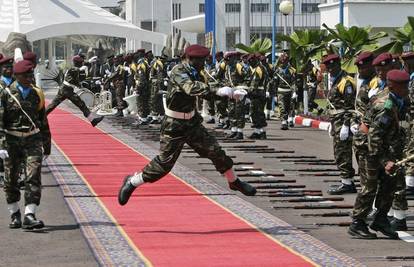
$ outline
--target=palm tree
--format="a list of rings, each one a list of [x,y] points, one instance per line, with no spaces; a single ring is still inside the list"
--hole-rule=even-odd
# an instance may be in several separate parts
[[[257,39],[254,43],[249,46],[245,45],[241,43],[235,45],[235,48],[242,53],[252,54],[257,53],[264,55],[272,50],[272,42],[269,38],[265,38],[263,39]]]
[[[378,53],[387,52],[387,51],[394,54],[400,54],[404,51],[404,47],[408,45],[410,49],[414,49],[414,17],[408,17],[408,21],[403,27],[395,29],[393,33],[394,36],[391,38],[391,42],[381,47],[374,52]]]

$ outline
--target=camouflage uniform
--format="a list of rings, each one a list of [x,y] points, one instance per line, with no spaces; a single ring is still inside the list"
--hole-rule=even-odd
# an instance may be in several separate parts
[[[66,73],[64,78],[64,82],[62,86],[59,90],[57,95],[47,107],[46,110],[46,116],[50,113],[61,103],[65,100],[68,99],[81,110],[84,116],[87,117],[90,115],[90,111],[82,99],[74,92],[74,88],[81,87],[80,83],[81,81],[79,68],[75,67],[71,67]]]
[[[151,116],[156,117],[164,114],[164,112],[162,100],[162,96],[161,92],[166,90],[164,83],[164,78],[166,78],[166,74],[164,64],[160,59],[155,59],[151,65],[150,77],[151,81]]]
[[[257,67],[251,69],[251,77],[249,87],[249,97],[251,100],[251,110],[252,124],[252,128],[261,129],[267,126],[266,117],[264,111],[266,103],[266,97],[265,84],[268,77],[267,71],[263,65],[259,63]]]
[[[14,82],[14,79],[12,78],[7,78],[3,76],[1,76],[0,79],[0,94],[2,90],[7,87]],[[4,184],[4,161],[0,159],[0,186],[3,186]]]
[[[115,104],[118,111],[121,111],[127,107],[127,106],[126,102],[122,99],[125,97],[125,78],[127,74],[122,64],[119,64],[115,66],[114,72],[111,73],[107,79],[105,83],[107,85],[112,82],[114,88],[113,88],[115,92]]]
[[[150,80],[150,70],[151,72],[150,66],[146,59],[141,59],[137,67],[137,71],[135,75],[136,87],[135,89],[137,94],[137,106],[138,114],[141,119],[145,119],[149,116],[150,112],[150,101],[151,97]]]
[[[366,184],[358,195],[355,204],[353,215],[354,219],[365,219],[372,208],[372,204],[375,198],[378,217],[385,217],[391,206],[396,186],[396,177],[392,177],[386,174],[384,168],[387,161],[396,161],[402,158],[403,141],[399,124],[399,120],[398,107],[395,99],[390,93],[384,92],[371,99],[371,107],[364,117],[363,121],[367,123],[368,133],[368,154],[366,158],[367,178]]]
[[[168,173],[173,167],[180,154],[183,147],[186,143],[196,151],[200,156],[208,158],[212,161],[218,172],[223,173],[233,167],[233,161],[225,153],[221,148],[214,137],[210,135],[202,125],[203,119],[196,110],[196,97],[203,97],[205,98],[214,97],[208,86],[204,83],[200,81],[201,77],[193,73],[188,63],[182,63],[174,67],[171,74],[170,81],[166,98],[166,104],[169,110],[182,113],[190,113],[194,111],[195,115],[190,119],[178,119],[168,116],[167,111],[161,127],[160,146],[160,155],[156,156],[142,171],[142,177],[145,182],[154,182],[160,179]]]
[[[18,183],[21,167],[21,163],[25,165],[27,176],[25,182],[25,205],[32,204],[39,205],[41,196],[41,168],[43,155],[50,155],[51,145],[51,136],[45,111],[43,92],[39,89],[32,87],[28,95],[24,99],[18,88],[17,81],[10,86],[10,91],[19,101],[22,107],[34,123],[35,127],[23,113],[18,105],[5,90],[0,92],[0,99],[1,103],[0,110],[0,141],[1,148],[8,151],[9,157],[5,159],[5,183],[4,190],[6,194],[6,199],[8,204],[14,203],[20,201],[20,189]],[[19,134],[32,132],[25,137],[18,136]]]
[[[342,179],[352,179],[355,173],[355,171],[352,166],[352,136],[348,137],[348,139],[343,141],[340,140],[340,132],[342,125],[348,126],[349,128],[352,119],[355,102],[355,86],[352,78],[342,71],[333,81],[331,88],[328,94],[329,108],[329,112],[331,124],[331,135],[333,138],[333,145],[335,160]]]
[[[292,94],[294,90],[295,82],[295,70],[289,64],[284,68],[278,66],[274,72],[275,88],[277,88],[278,99],[278,103],[279,107],[280,117],[282,121],[287,121],[291,114],[291,108]]]
[[[212,98],[208,100],[208,112],[211,117],[214,117],[216,115],[216,111],[215,102],[216,102],[214,98]],[[215,74],[213,73],[215,72],[214,65],[207,65],[206,63],[205,70],[205,71],[209,73],[210,75],[214,77]],[[209,81],[212,80],[209,76],[208,79]]]
[[[227,108],[228,110],[229,101],[227,97],[219,97],[221,98],[217,98],[216,103],[217,112],[220,120],[226,120],[229,116],[228,112]],[[220,82],[224,83],[227,64],[223,61],[218,64],[217,73],[215,78]]]

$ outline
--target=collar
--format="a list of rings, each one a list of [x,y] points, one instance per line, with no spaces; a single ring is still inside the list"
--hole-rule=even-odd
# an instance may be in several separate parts
[[[11,86],[9,85],[13,82],[13,78],[11,77],[9,77],[1,76],[1,80],[7,85],[5,86]]]
[[[337,83],[340,77],[341,78],[343,75],[343,71],[341,70],[336,77],[331,77],[331,84],[333,85]]]

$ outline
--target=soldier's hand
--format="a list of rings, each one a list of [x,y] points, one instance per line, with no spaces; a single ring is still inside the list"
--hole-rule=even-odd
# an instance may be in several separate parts
[[[9,157],[8,151],[6,150],[0,150],[0,158],[3,160]]]
[[[349,126],[343,125],[342,126],[340,132],[340,136],[339,136],[341,141],[344,141],[348,139],[349,137],[349,130],[350,132]]]
[[[392,175],[398,168],[399,167],[395,164],[396,163],[392,161],[388,161],[387,163],[386,161],[386,164],[384,168],[385,168],[385,172],[389,175]]]
[[[359,130],[359,125],[357,124],[352,124],[350,128],[351,131],[354,136]]]

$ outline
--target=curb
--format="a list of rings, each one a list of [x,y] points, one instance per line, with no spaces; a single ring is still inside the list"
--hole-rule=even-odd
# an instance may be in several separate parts
[[[295,121],[294,119],[295,124],[300,125],[307,127],[315,128],[321,130],[326,131],[329,129],[330,123],[330,122],[315,120],[317,119],[313,119],[300,116],[295,116]]]

